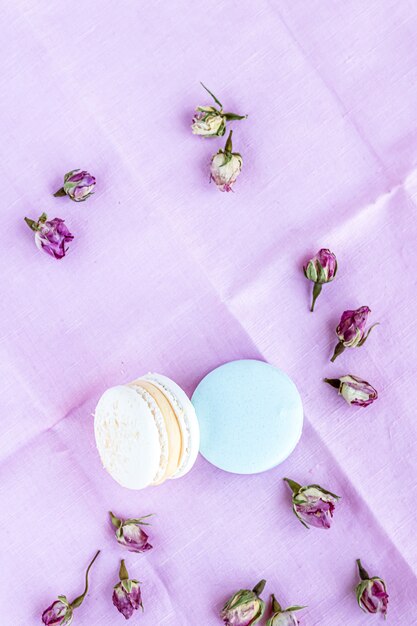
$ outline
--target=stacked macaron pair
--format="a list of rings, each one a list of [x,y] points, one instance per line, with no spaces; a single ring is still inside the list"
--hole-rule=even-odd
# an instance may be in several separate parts
[[[175,382],[164,376],[157,374],[149,374],[131,383],[110,388],[101,397],[96,408],[94,425],[97,446],[104,467],[119,484],[130,489],[141,489],[151,485],[158,485],[168,479],[183,477],[192,467],[198,454],[200,439],[199,427],[194,408],[186,394]]]

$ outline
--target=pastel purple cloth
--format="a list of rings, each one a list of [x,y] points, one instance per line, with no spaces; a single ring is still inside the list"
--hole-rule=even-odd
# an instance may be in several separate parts
[[[224,602],[236,591],[266,577],[265,600],[273,591],[283,604],[309,605],[300,616],[304,625],[371,623],[355,604],[356,558],[386,580],[390,595],[389,624],[416,624],[417,544],[410,503],[417,486],[416,354],[417,286],[415,255],[417,236],[417,5],[407,1],[229,0],[196,10],[186,1],[150,3],[86,0],[82,19],[69,19],[66,3],[24,0],[3,3],[1,49],[2,222],[0,251],[2,272],[0,498],[2,580],[0,606],[1,624],[39,624],[42,611],[61,593],[72,599],[82,592],[83,571],[94,550],[103,549],[90,577],[90,592],[75,616],[77,626],[113,626],[124,621],[112,605],[112,588],[120,559],[125,557],[130,576],[142,581],[144,613],[136,617],[142,626],[217,626]],[[120,488],[102,469],[94,444],[92,412],[102,391],[152,370],[171,376],[191,394],[199,380],[215,366],[235,358],[262,358],[285,370],[299,386],[305,409],[305,432],[294,454],[280,467],[258,476],[227,475],[201,458],[187,477],[136,493]],[[192,136],[190,125],[195,107],[207,100],[198,81],[202,80],[233,111],[245,111],[248,119],[232,123],[234,146],[245,162],[232,194],[222,194],[208,181],[210,158],[225,141]],[[284,475],[304,484],[321,483],[342,497],[330,532],[306,531],[293,514]],[[59,214],[77,236],[67,257],[57,264],[35,248],[24,215]],[[340,314],[366,303],[372,310],[372,319],[382,324],[361,350],[348,350],[330,364]],[[108,510],[130,518],[155,512],[150,533],[154,549],[143,555],[123,551],[108,520]],[[342,403],[321,379],[338,377],[351,371],[376,385],[381,399],[365,411]],[[338,276],[322,293],[316,313],[310,314],[311,285],[303,275],[302,265],[322,246],[338,255]],[[95,173],[95,195],[81,205],[52,196],[68,170],[78,167]],[[25,580],[23,594],[15,580]]]

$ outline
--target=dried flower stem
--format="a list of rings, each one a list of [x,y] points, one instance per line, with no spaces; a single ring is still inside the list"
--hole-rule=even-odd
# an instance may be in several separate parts
[[[363,567],[360,559],[357,559],[356,562],[358,566],[359,573],[361,580],[369,580],[370,578],[369,574],[368,573]]]
[[[261,594],[264,589],[266,584],[266,580],[264,579],[263,579],[253,588],[253,592],[258,596]]]
[[[85,589],[83,593],[74,600],[71,604],[71,608],[76,608],[80,606],[84,599],[88,591],[88,578],[89,572],[93,564],[98,556],[100,552],[100,550],[99,549],[90,563],[86,571],[85,578]]]
[[[315,303],[322,290],[322,285],[323,284],[315,282],[317,283],[314,283],[313,292],[313,297],[311,306],[310,311],[313,312],[314,310]]]

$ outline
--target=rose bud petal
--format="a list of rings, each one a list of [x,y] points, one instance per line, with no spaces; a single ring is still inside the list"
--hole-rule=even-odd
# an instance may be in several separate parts
[[[207,137],[224,136],[226,129],[226,122],[230,120],[241,120],[248,116],[243,116],[232,113],[225,113],[223,110],[223,106],[219,100],[214,95],[211,91],[210,91],[201,83],[203,87],[211,96],[220,108],[219,110],[213,106],[198,106],[196,109],[196,113],[193,118],[192,129],[193,134]]]
[[[321,292],[323,284],[330,282],[335,278],[337,270],[337,260],[335,255],[328,249],[320,249],[319,251],[303,268],[306,278],[314,283],[312,304],[310,310],[314,311],[315,302]]]
[[[385,582],[380,577],[370,577],[366,570],[362,566],[360,559],[355,562],[357,562],[361,582],[357,586],[355,590],[358,603],[361,609],[365,612],[373,614],[381,614],[386,617],[388,607],[389,595],[388,595]]]
[[[364,407],[368,406],[374,402],[378,398],[378,394],[376,389],[366,381],[352,375],[346,375],[336,379],[331,379],[325,378],[324,381],[338,390],[348,404]]]
[[[143,521],[152,515],[147,515],[137,519],[131,519],[123,520],[115,516],[110,512],[111,523],[117,528],[115,535],[118,542],[122,545],[128,548],[129,551],[139,553],[149,551],[153,546],[148,541],[148,535],[142,528],[143,525],[149,525],[149,523]]]
[[[299,626],[299,621],[295,615],[295,611],[305,608],[304,606],[292,606],[284,610],[283,610],[273,594],[271,597],[271,604],[272,616],[266,621],[266,626]]]
[[[130,579],[128,575],[124,560],[122,560],[121,563],[119,573],[120,582],[115,585],[114,588],[112,598],[113,603],[117,610],[124,615],[125,619],[129,619],[139,607],[143,608],[139,581]]]
[[[213,180],[220,191],[227,192],[232,191],[232,187],[240,173],[243,164],[243,160],[240,154],[232,152],[232,131],[230,131],[224,150],[219,150],[219,152],[212,157],[210,178]]]
[[[97,552],[87,568],[85,576],[85,587],[84,592],[70,603],[69,603],[65,595],[58,596],[58,599],[51,604],[42,614],[42,621],[47,626],[67,626],[73,622],[73,610],[81,605],[88,592],[88,580],[89,572],[93,564],[100,552],[100,550]]]
[[[66,244],[73,240],[74,236],[70,232],[61,218],[55,218],[51,220],[47,220],[47,216],[44,212],[40,217],[37,222],[28,218],[24,218],[26,223],[35,233],[35,243],[38,248],[57,259],[62,259],[65,255],[68,249]]]
[[[84,201],[92,195],[96,182],[96,178],[86,171],[81,171],[77,169],[69,172],[64,176],[64,184],[54,195],[55,197],[59,197],[67,195],[74,201],[79,202]]]
[[[224,606],[221,612],[220,616],[226,626],[250,626],[257,623],[263,615],[265,608],[265,604],[259,597],[265,587],[266,581],[262,580],[251,590],[241,590],[234,594]]]
[[[318,485],[303,486],[285,477],[284,480],[289,485],[293,492],[292,499],[294,513],[304,526],[308,528],[311,526],[324,529],[330,529],[336,504],[340,497],[324,489]]]
[[[368,306],[363,306],[358,309],[353,311],[349,310],[344,312],[341,317],[339,324],[336,329],[336,333],[339,339],[339,343],[336,345],[333,356],[331,359],[332,363],[347,347],[361,347],[367,339],[371,331],[378,323],[373,324],[365,333],[365,328],[368,316],[371,311]]]

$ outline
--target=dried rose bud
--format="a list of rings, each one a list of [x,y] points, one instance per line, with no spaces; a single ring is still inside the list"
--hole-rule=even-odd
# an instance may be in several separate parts
[[[73,610],[66,597],[67,596],[58,596],[58,600],[52,603],[52,605],[46,609],[42,615],[42,620],[45,625],[52,626],[63,626],[71,624],[73,620]]]
[[[225,134],[227,121],[234,120],[241,120],[248,116],[243,116],[232,113],[227,113],[223,111],[223,106],[219,100],[201,83],[203,87],[212,97],[220,109],[218,109],[213,106],[198,106],[196,109],[196,113],[193,118],[192,129],[193,134],[208,137],[222,136]]]
[[[361,347],[367,339],[371,331],[378,323],[373,324],[366,332],[365,328],[368,316],[371,311],[368,306],[363,306],[358,309],[353,311],[345,311],[342,315],[340,322],[336,329],[336,333],[339,339],[339,342],[336,346],[331,361],[334,362],[337,357],[348,347]]]
[[[388,595],[385,582],[380,577],[370,577],[366,570],[362,566],[360,559],[357,559],[356,563],[357,563],[361,581],[357,586],[355,590],[358,603],[361,609],[365,612],[373,614],[381,614],[386,617],[388,607],[389,595]]]
[[[220,191],[227,192],[232,191],[232,187],[241,171],[243,160],[240,154],[232,152],[232,131],[230,131],[224,150],[219,150],[219,152],[212,157],[210,178],[214,181]]]
[[[259,621],[263,615],[265,608],[265,604],[259,597],[265,587],[266,581],[262,580],[251,590],[241,590],[234,594],[230,600],[226,603],[221,612],[220,616],[226,626],[251,626]]]
[[[124,615],[125,619],[129,619],[139,607],[143,608],[141,597],[140,583],[136,580],[129,579],[128,573],[123,559],[120,566],[119,575],[120,582],[115,585],[112,597],[113,603],[117,610]]]
[[[62,259],[65,255],[68,249],[66,244],[73,240],[74,236],[70,232],[61,218],[55,218],[51,220],[47,220],[47,216],[44,212],[40,217],[37,222],[28,218],[24,218],[26,223],[35,233],[35,243],[37,247],[57,259]]]
[[[266,626],[299,626],[299,621],[293,612],[306,608],[303,606],[291,606],[284,610],[283,610],[273,594],[271,597],[271,604],[272,616],[266,621]]]
[[[325,378],[324,381],[339,391],[348,404],[364,407],[369,406],[379,397],[376,389],[366,381],[352,375],[346,375],[336,379],[331,379]]]
[[[224,115],[214,107],[210,106],[200,106],[196,108],[196,113],[193,118],[192,123],[192,133],[198,135],[208,137],[220,136],[224,135],[226,128],[226,120]]]
[[[335,255],[328,249],[320,249],[319,251],[303,268],[306,278],[314,283],[312,304],[310,310],[314,311],[315,302],[321,292],[323,284],[330,282],[335,278],[337,270],[337,261]]]
[[[56,197],[61,197],[67,195],[74,201],[79,202],[84,201],[93,194],[93,190],[96,183],[96,178],[86,171],[81,171],[77,169],[69,172],[64,176],[64,185],[53,195]]]
[[[64,595],[60,595],[57,600],[52,603],[42,614],[42,620],[45,625],[50,626],[67,626],[73,622],[73,610],[81,605],[88,591],[88,578],[89,572],[100,551],[99,549],[86,570],[85,579],[85,588],[83,593],[70,603]]]
[[[308,528],[311,526],[328,530],[331,526],[335,506],[340,497],[324,489],[318,485],[303,486],[287,478],[283,478],[292,489],[293,495],[292,494],[293,511],[302,524]]]
[[[123,520],[114,516],[112,512],[109,513],[112,524],[117,528],[115,535],[118,542],[122,545],[127,547],[129,551],[139,553],[149,551],[153,546],[148,541],[148,535],[142,528],[143,525],[149,525],[148,522],[143,521],[152,515],[147,515],[137,519],[131,519]]]

